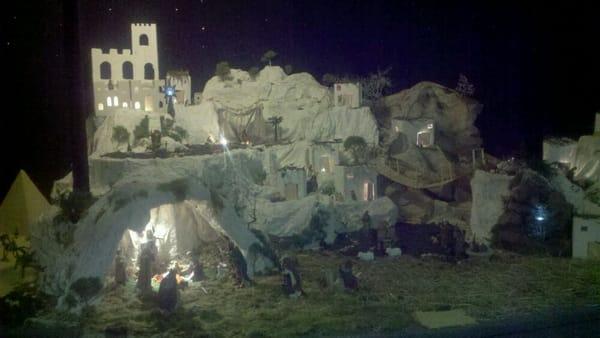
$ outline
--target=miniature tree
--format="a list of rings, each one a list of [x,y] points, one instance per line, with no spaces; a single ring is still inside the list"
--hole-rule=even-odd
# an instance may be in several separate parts
[[[364,99],[371,102],[375,102],[384,95],[385,90],[392,86],[392,81],[388,75],[391,70],[391,67],[383,71],[379,70],[378,69],[377,73],[372,73],[367,77],[360,80],[359,81],[361,85]]]
[[[116,142],[120,147],[120,145],[125,143],[129,143],[129,139],[130,135],[129,131],[124,127],[122,126],[115,126],[113,128],[112,141]]]
[[[261,58],[261,62],[266,63],[270,66],[272,65],[272,60],[278,55],[275,51],[271,50],[266,51],[264,54]]]
[[[367,148],[367,144],[364,138],[357,136],[349,136],[344,142],[344,149],[350,152],[353,158],[354,164],[358,164],[363,161],[366,153]]]
[[[293,66],[289,64],[285,66],[284,67],[284,72],[288,75],[290,75],[293,71]]]
[[[475,89],[474,85],[472,84],[464,74],[459,74],[459,81],[458,79],[457,85],[455,89],[458,93],[464,96],[473,96]]]
[[[134,137],[134,140],[137,141],[141,139],[146,138],[150,136],[149,125],[149,119],[147,115],[146,115],[134,129],[133,133]]]
[[[259,68],[254,66],[255,67],[251,67],[248,71],[249,74],[252,79],[255,79],[259,72]]]
[[[227,80],[230,78],[231,70],[228,62],[224,61],[220,61],[222,62],[217,63],[215,73],[216,77],[217,76],[223,81]]]
[[[282,121],[283,118],[279,116],[275,116],[268,118],[268,120],[273,126],[274,130],[274,142],[277,142],[278,140],[278,133],[279,125]]]
[[[322,80],[323,84],[327,86],[330,86],[338,82],[338,78],[336,75],[329,73],[327,73],[323,75]]]

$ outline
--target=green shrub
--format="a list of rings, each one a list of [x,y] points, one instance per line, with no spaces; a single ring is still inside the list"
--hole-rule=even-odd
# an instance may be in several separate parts
[[[350,152],[354,160],[354,164],[358,164],[364,161],[365,159],[366,152],[368,148],[365,139],[359,136],[349,136],[344,142],[343,146],[345,150]]]
[[[228,62],[224,61],[220,61],[222,62],[217,63],[215,73],[215,75],[219,77],[221,81],[229,80],[231,77],[231,70]]]
[[[329,195],[330,196],[335,194],[336,192],[335,186],[333,181],[330,180],[325,182],[320,186],[320,192],[325,195]]]
[[[134,140],[137,141],[144,138],[148,138],[150,136],[149,123],[149,119],[146,115],[134,129],[133,133],[134,137]]]
[[[129,132],[125,127],[121,126],[116,126],[114,127],[113,128],[112,141],[117,142],[118,146],[119,145],[130,142],[129,141],[130,134]]]

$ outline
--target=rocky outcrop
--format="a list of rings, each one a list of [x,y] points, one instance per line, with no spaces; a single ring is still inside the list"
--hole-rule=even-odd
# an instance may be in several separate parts
[[[510,194],[509,185],[513,177],[505,175],[491,173],[479,170],[477,170],[474,175],[471,181],[472,201],[470,224],[472,236],[480,243],[489,243],[492,236],[492,228],[497,224],[500,217],[504,212],[504,201]]]
[[[588,181],[596,182],[600,180],[600,136],[592,135],[581,136],[578,142],[574,161],[572,165],[575,169],[574,175],[574,179],[581,182]]]
[[[550,181],[532,170],[526,169],[517,174],[510,183],[510,195],[505,204],[505,208],[496,225],[493,229],[493,244],[498,247],[509,250],[526,253],[535,252],[541,252],[559,255],[568,255],[570,251],[570,243],[572,215],[572,207],[559,190],[555,189]]]
[[[436,134],[436,142],[444,152],[455,154],[469,153],[472,148],[481,146],[481,140],[479,132],[474,123],[482,108],[481,104],[450,89],[438,84],[430,82],[421,82],[410,88],[384,98],[383,102],[392,119],[414,120],[419,119],[431,119],[435,122]]]

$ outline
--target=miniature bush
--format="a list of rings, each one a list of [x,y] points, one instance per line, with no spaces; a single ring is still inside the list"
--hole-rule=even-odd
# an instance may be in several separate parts
[[[320,188],[320,192],[323,194],[331,196],[335,194],[336,192],[335,186],[333,181],[329,180],[322,184]]]
[[[364,162],[367,149],[368,148],[365,139],[359,136],[349,136],[344,142],[344,149],[350,152],[353,158],[354,164],[358,164]]]
[[[95,198],[88,194],[83,194],[72,192],[66,192],[59,195],[58,203],[61,210],[59,214],[54,217],[54,225],[65,222],[77,223],[91,205],[95,202]]]
[[[259,71],[260,71],[258,67],[251,67],[248,71],[249,74],[251,78],[252,79],[254,80],[259,73]]]
[[[121,126],[115,126],[113,128],[112,141],[116,142],[119,145],[130,142],[129,141],[130,134],[129,132],[125,127]]]
[[[231,78],[230,73],[231,75],[231,70],[228,62],[224,61],[220,61],[222,62],[217,63],[216,67],[215,74],[221,81],[229,80]]]
[[[293,66],[289,64],[284,66],[284,72],[288,75],[290,75],[293,71]]]
[[[187,130],[179,126],[175,126],[168,134],[168,136],[179,142],[181,142],[188,137],[188,133]]]
[[[272,60],[278,55],[275,51],[271,50],[266,51],[261,58],[261,62],[266,63],[270,66],[272,65]]]
[[[28,283],[26,284],[22,284],[6,295],[0,298],[0,327],[16,327],[22,325],[27,318],[34,317],[36,313],[50,305],[50,298],[38,290],[36,285],[32,283]]]
[[[148,138],[150,136],[149,125],[149,119],[146,115],[134,129],[133,133],[134,137],[134,140],[137,141],[144,138]]]

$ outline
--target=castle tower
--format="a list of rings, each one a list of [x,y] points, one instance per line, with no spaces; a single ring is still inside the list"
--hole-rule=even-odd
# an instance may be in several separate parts
[[[162,94],[160,92],[159,70],[157,36],[157,29],[156,24],[133,23],[131,27],[131,49],[125,49],[121,50],[111,49],[107,52],[99,48],[92,48],[91,52],[92,64],[92,78],[94,89],[94,102],[96,116],[102,116],[120,108],[124,108],[154,112],[164,110],[161,103]]]
[[[134,80],[158,80],[159,76],[157,39],[156,24],[134,24],[131,25],[132,53],[134,56],[135,61],[134,66]]]

